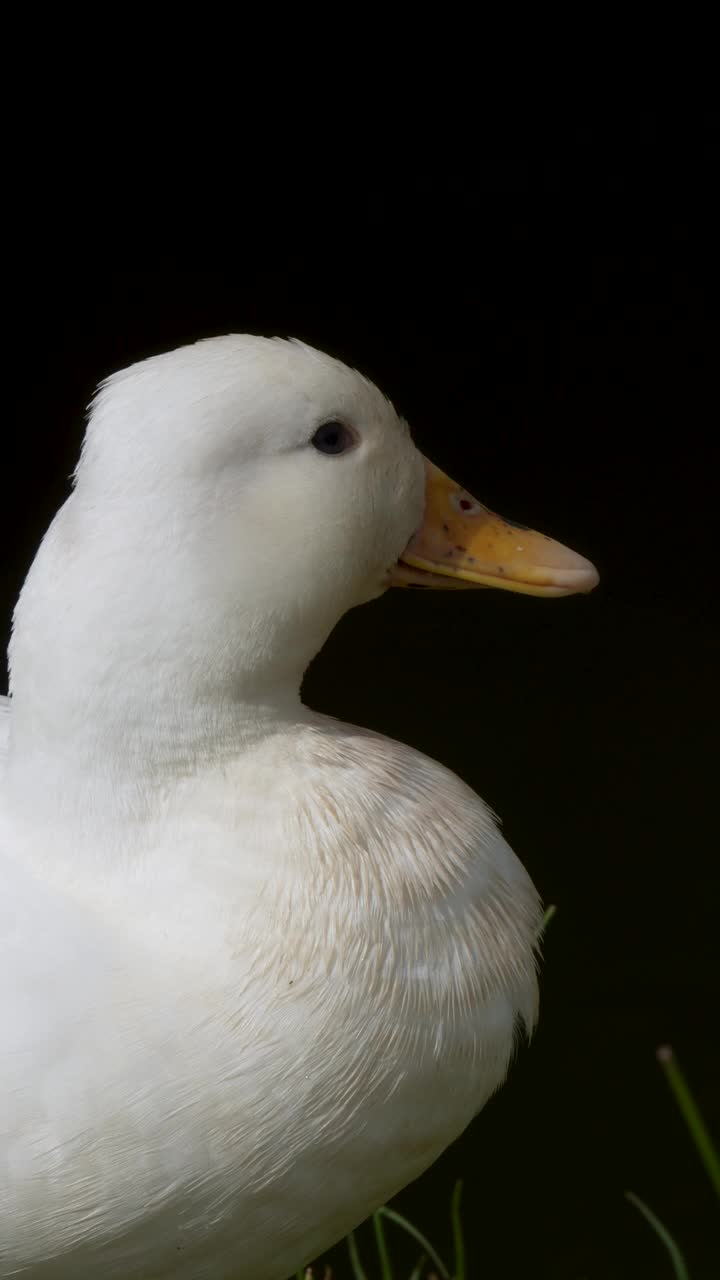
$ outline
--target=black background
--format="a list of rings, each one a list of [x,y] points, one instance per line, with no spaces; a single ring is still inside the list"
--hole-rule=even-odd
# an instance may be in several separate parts
[[[532,190],[500,207],[439,181],[430,200],[386,187],[367,220],[346,218],[352,190],[317,210],[335,234],[304,239],[290,216],[261,241],[245,234],[238,205],[237,230],[203,263],[179,249],[173,257],[120,265],[112,236],[97,245],[61,244],[49,256],[31,237],[7,308],[13,320],[6,403],[3,585],[5,640],[14,600],[43,530],[67,491],[82,436],[84,410],[97,381],[118,366],[199,337],[235,330],[299,336],[358,366],[378,382],[410,421],[419,447],[487,504],[572,546],[598,564],[602,584],[589,598],[543,601],[500,593],[393,593],[344,619],[305,678],[309,704],[405,740],[457,770],[492,805],[546,900],[559,906],[546,940],[540,1027],[530,1050],[523,1050],[503,1091],[427,1175],[397,1202],[447,1252],[447,1205],[454,1178],[464,1178],[471,1276],[567,1280],[669,1276],[669,1264],[656,1239],[622,1195],[627,1187],[646,1199],[681,1242],[695,1280],[715,1274],[717,1239],[712,1193],[654,1059],[655,1046],[671,1041],[713,1128],[719,1133],[717,1027],[718,830],[714,782],[716,739],[717,470],[711,454],[717,433],[716,375],[711,377],[710,237],[690,196],[678,212],[622,193],[600,207],[595,189],[550,201]],[[332,1256],[341,1280],[349,1274],[343,1249]],[[365,1235],[365,1262],[372,1275],[371,1240]]]

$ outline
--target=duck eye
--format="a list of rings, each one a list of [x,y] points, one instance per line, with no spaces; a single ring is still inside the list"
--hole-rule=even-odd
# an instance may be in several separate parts
[[[355,437],[352,431],[344,424],[335,420],[322,424],[316,431],[311,439],[311,443],[315,449],[324,454],[335,455],[345,452],[355,444]]]

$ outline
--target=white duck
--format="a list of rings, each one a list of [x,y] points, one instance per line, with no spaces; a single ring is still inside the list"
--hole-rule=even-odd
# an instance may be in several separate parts
[[[298,699],[301,675],[343,613],[396,583],[491,585],[547,596],[591,589],[598,578],[590,563],[537,534],[504,524],[421,458],[391,404],[364,377],[300,343],[232,335],[153,358],[109,379],[94,402],[74,488],[40,546],[17,605],[11,649],[10,731],[0,813],[0,1019],[0,1275],[73,1280],[283,1280],[421,1172],[458,1135],[505,1077],[518,1024],[531,1028],[536,1015],[537,893],[481,800],[451,772],[407,746],[309,711]]]

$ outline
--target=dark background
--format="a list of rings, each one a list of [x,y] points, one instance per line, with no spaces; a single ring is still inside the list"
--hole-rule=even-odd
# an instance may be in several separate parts
[[[656,1046],[671,1041],[716,1134],[720,1131],[717,1032],[718,826],[714,788],[716,740],[717,469],[710,452],[717,433],[716,372],[710,372],[710,330],[716,303],[706,284],[711,247],[691,200],[678,215],[618,197],[610,211],[589,195],[549,206],[536,194],[495,213],[439,193],[422,211],[395,190],[367,224],[342,225],[352,192],[322,208],[336,235],[307,244],[291,225],[270,247],[239,234],[210,262],[188,265],[186,255],[125,269],[109,246],[59,246],[49,262],[30,245],[8,307],[14,319],[5,440],[6,493],[2,513],[5,641],[13,603],[39,539],[66,492],[81,440],[84,409],[98,380],[121,365],[187,341],[232,330],[299,336],[362,368],[387,391],[413,427],[419,447],[487,504],[572,546],[598,564],[602,585],[588,598],[545,601],[499,593],[393,593],[344,619],[307,675],[304,694],[310,705],[407,741],[455,769],[492,805],[546,900],[559,906],[546,941],[540,1026],[531,1048],[522,1052],[503,1091],[427,1175],[397,1202],[447,1253],[447,1207],[454,1178],[464,1178],[471,1277],[623,1280],[672,1274],[662,1248],[622,1195],[627,1187],[645,1199],[679,1239],[695,1280],[716,1274],[718,1232],[712,1192],[654,1059]],[[370,1235],[362,1235],[366,1268],[375,1275]],[[342,1249],[332,1256],[341,1280],[350,1273]]]

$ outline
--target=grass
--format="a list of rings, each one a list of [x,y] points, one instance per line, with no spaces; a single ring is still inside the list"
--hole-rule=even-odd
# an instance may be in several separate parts
[[[412,1237],[421,1250],[408,1280],[467,1280],[465,1243],[461,1215],[462,1182],[457,1181],[453,1191],[450,1209],[453,1244],[453,1261],[447,1265],[421,1231],[397,1211],[383,1206],[373,1214],[372,1219],[377,1257],[377,1271],[365,1271],[354,1232],[346,1239],[353,1280],[403,1280],[393,1263],[385,1227],[391,1225]],[[671,1047],[666,1045],[657,1049],[656,1056],[694,1147],[713,1187],[720,1200],[720,1160],[695,1099]],[[668,1263],[668,1280],[672,1274],[676,1280],[690,1280],[690,1274],[681,1249],[667,1227],[644,1201],[632,1191],[625,1191],[625,1198],[640,1214],[666,1252]],[[297,1273],[296,1280],[333,1280],[328,1267],[321,1273],[309,1267]],[[543,932],[555,913],[555,907],[551,905],[546,912],[542,924]]]
[[[720,1161],[693,1095],[670,1046],[662,1046],[657,1050],[656,1055],[693,1143],[716,1193],[720,1200]],[[668,1229],[658,1218],[644,1201],[632,1192],[627,1191],[624,1197],[639,1211],[664,1247],[668,1255],[676,1280],[691,1280],[680,1248]]]
[[[407,1280],[467,1280],[465,1243],[460,1209],[463,1184],[459,1180],[454,1187],[450,1209],[453,1243],[453,1261],[446,1264],[431,1243],[417,1227],[394,1209],[383,1206],[373,1214],[372,1219],[377,1257],[377,1271],[367,1272],[361,1258],[355,1233],[348,1235],[347,1244],[353,1280],[403,1280],[393,1263],[385,1227],[388,1223],[408,1234],[418,1245],[421,1251]],[[657,1050],[657,1057],[697,1153],[716,1192],[720,1199],[720,1161],[690,1088],[670,1047],[664,1046]],[[676,1280],[690,1280],[690,1274],[680,1247],[667,1227],[641,1198],[631,1191],[625,1191],[625,1198],[643,1218],[665,1250],[668,1260],[668,1276],[673,1275]],[[321,1273],[309,1267],[304,1271],[299,1271],[295,1280],[333,1280],[328,1267]]]

